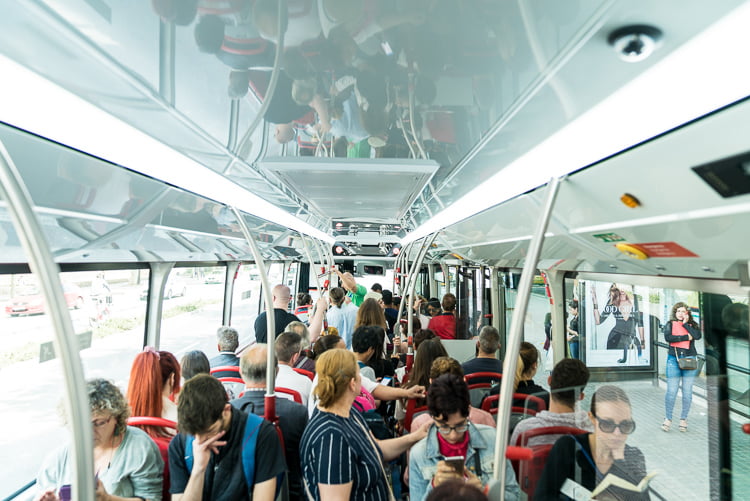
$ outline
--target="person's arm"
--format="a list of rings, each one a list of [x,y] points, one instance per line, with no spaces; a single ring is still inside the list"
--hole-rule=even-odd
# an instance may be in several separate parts
[[[410,448],[419,441],[426,437],[432,422],[428,421],[422,425],[419,429],[411,433],[396,438],[384,440],[376,440],[382,451],[384,461],[390,461],[399,457],[404,452]]]
[[[683,324],[683,325],[688,332],[692,338],[693,340],[697,340],[701,339],[702,335],[700,329],[690,324],[687,323]]]
[[[274,501],[276,494],[276,478],[274,477],[262,482],[255,483],[253,487],[253,501]]]
[[[425,388],[422,386],[414,386],[407,389],[390,387],[391,386],[378,385],[371,393],[376,399],[381,400],[413,399],[418,398],[425,398]]]
[[[575,450],[574,438],[565,436],[557,440],[551,450],[540,478],[537,484],[534,494],[534,500],[550,500],[561,499],[560,489],[567,478],[572,477],[574,473]],[[585,440],[589,439],[585,436]]]
[[[690,341],[690,334],[682,335],[672,335],[672,321],[670,321],[665,324],[664,329],[664,337],[667,343],[674,343],[684,341]]]
[[[346,484],[324,484],[318,483],[318,487],[320,495],[320,499],[328,501],[328,500],[335,501],[349,501],[353,485],[353,481]]]
[[[314,109],[318,116],[319,122],[317,129],[321,136],[327,133],[331,129],[331,125],[328,105],[319,93],[316,93],[309,105]]]
[[[316,302],[314,314],[310,320],[309,328],[311,345],[316,342],[316,341],[322,332],[325,317],[328,306],[326,298],[322,296]]]
[[[357,289],[357,283],[351,275],[342,273],[341,271],[334,267],[334,271],[337,275],[341,281],[342,286],[347,290],[354,293]]]

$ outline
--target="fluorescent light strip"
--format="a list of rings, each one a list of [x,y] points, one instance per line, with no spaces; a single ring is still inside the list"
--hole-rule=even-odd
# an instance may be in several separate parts
[[[220,174],[200,164],[52,82],[40,76],[5,56],[0,54],[0,120],[20,128],[99,157],[183,189],[239,209],[244,212],[330,243],[335,242],[332,237],[261,198]]]
[[[594,225],[571,229],[570,234],[578,234],[625,228],[637,227],[675,222],[686,221],[743,214],[750,212],[750,203],[741,203],[732,205],[706,208],[643,218]]]
[[[403,245],[451,225],[544,184],[552,177],[560,177],[733,102],[750,95],[750,65],[746,64],[746,49],[750,44],[750,3],[745,3],[692,39],[530,151],[514,161],[451,205],[402,238]],[[593,43],[604,43],[596,38]]]

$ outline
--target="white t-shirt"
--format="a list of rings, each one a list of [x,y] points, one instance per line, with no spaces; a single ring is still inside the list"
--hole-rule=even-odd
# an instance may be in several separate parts
[[[302,398],[302,404],[307,406],[311,391],[313,382],[309,378],[294,371],[290,366],[279,364],[278,367],[278,371],[275,382],[275,386],[291,389],[299,392]],[[288,396],[284,394],[277,394],[281,397],[287,398]]]

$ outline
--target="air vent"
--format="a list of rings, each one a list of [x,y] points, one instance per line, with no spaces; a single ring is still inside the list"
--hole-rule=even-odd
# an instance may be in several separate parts
[[[733,197],[750,193],[750,151],[742,154],[694,167],[693,170],[708,184],[718,193],[725,198]]]

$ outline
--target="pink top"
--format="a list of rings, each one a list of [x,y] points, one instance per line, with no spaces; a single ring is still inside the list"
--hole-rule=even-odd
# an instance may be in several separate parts
[[[469,413],[469,418],[472,423],[486,425],[496,428],[496,423],[492,416],[489,412],[476,408],[470,406]],[[416,430],[426,422],[432,419],[428,412],[426,412],[414,417],[412,421],[411,430]]]

